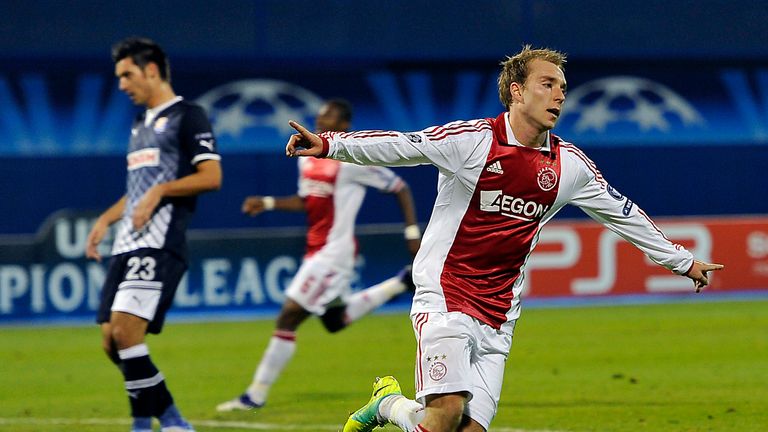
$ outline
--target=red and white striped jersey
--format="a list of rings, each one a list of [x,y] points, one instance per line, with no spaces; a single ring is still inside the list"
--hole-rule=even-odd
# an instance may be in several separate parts
[[[299,163],[299,172],[298,193],[304,200],[308,224],[306,256],[315,255],[340,268],[353,268],[356,248],[354,233],[355,220],[365,195],[365,187],[371,187],[387,193],[397,193],[405,183],[392,170],[377,166],[361,166],[343,163],[330,159],[300,158]]]
[[[329,158],[366,165],[407,165],[432,164],[439,169],[438,192],[431,217],[415,260],[413,278],[417,288],[411,313],[461,311],[497,329],[519,317],[523,271],[543,226],[566,204],[576,205],[593,218],[636,246],[655,262],[679,274],[684,274],[693,264],[692,254],[679,245],[671,243],[638,206],[609,186],[593,163],[580,149],[552,134],[548,135],[545,145],[538,150],[524,146],[515,139],[506,112],[496,118],[454,122],[412,133],[385,131],[363,131],[352,134],[327,133],[321,134]]]

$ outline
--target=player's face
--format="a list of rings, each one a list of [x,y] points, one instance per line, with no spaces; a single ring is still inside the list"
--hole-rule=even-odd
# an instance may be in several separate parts
[[[535,59],[528,64],[529,74],[522,89],[522,98],[524,102],[520,107],[524,115],[535,128],[542,132],[553,128],[560,116],[567,86],[563,71],[555,64],[539,59]]]
[[[346,121],[342,120],[338,109],[331,105],[326,104],[321,107],[316,118],[315,123],[316,132],[319,133],[330,131],[345,131],[349,126]]]
[[[119,81],[119,89],[128,95],[135,105],[147,105],[151,94],[151,87],[144,70],[137,66],[130,57],[126,57],[117,62],[115,66],[115,74]]]

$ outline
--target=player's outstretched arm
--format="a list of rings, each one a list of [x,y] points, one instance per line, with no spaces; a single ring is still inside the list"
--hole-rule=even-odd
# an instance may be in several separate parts
[[[286,146],[286,156],[290,157],[303,156],[323,156],[324,148],[325,145],[323,139],[308,130],[296,121],[289,121],[289,125],[295,129],[298,133],[292,135],[289,140]]]
[[[709,282],[708,275],[708,271],[717,271],[723,269],[724,265],[721,264],[707,263],[695,260],[690,270],[685,275],[694,281],[694,286],[697,293],[701,291]]]
[[[250,216],[255,216],[263,212],[274,210],[299,212],[305,210],[303,199],[298,194],[293,196],[283,197],[261,196],[247,196],[244,200],[241,208],[242,212]]]

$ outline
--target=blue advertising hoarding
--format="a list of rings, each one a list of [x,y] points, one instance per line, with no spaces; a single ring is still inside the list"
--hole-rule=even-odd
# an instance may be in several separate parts
[[[304,251],[304,232],[300,229],[274,229],[264,230],[192,231],[189,236],[190,266],[176,293],[173,314],[197,314],[243,317],[254,317],[277,312],[284,299],[284,290],[299,267]],[[100,293],[106,274],[107,262],[99,263],[84,259],[85,240],[96,215],[88,212],[62,211],[51,217],[35,238],[0,239],[0,323],[67,320],[87,321],[95,318]],[[352,284],[354,291],[374,284],[395,275],[411,258],[402,235],[402,227],[380,226],[363,229],[359,236],[360,254],[356,262],[356,274]],[[410,304],[409,296],[405,293],[392,302],[404,309]],[[101,245],[101,252],[108,257],[112,239],[110,234]]]

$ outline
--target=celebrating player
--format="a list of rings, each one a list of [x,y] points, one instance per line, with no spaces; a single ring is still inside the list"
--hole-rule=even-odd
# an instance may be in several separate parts
[[[101,325],[104,350],[123,373],[133,416],[132,432],[151,432],[152,417],[158,417],[163,432],[194,430],[177,409],[161,373],[151,360],[145,340],[145,333],[160,333],[166,313],[172,303],[178,284],[187,268],[186,249],[186,229],[195,207],[197,194],[221,188],[222,173],[211,126],[204,110],[199,106],[185,101],[174,93],[170,83],[170,68],[164,51],[150,39],[128,38],[116,44],[111,51],[119,86],[135,104],[147,107],[133,122],[127,160],[127,189],[125,195],[98,218],[87,239],[86,256],[101,261],[97,248],[111,224],[120,221],[112,249],[112,258],[102,291],[97,320]]]
[[[352,295],[350,287],[356,251],[354,232],[355,220],[368,186],[397,196],[406,225],[404,235],[411,253],[415,255],[419,248],[420,238],[412,196],[408,185],[391,170],[380,167],[363,167],[330,159],[299,159],[299,194],[288,197],[252,196],[245,199],[241,211],[252,216],[270,210],[293,211],[306,211],[308,224],[306,256],[286,292],[287,298],[276,321],[276,329],[256,370],[251,384],[240,397],[218,404],[217,410],[222,412],[258,408],[265,404],[269,390],[293,355],[296,348],[296,329],[311,315],[318,315],[328,332],[337,332],[411,286],[410,272],[407,268],[399,275]],[[329,101],[322,106],[316,118],[316,128],[319,133],[330,131],[345,132],[350,127],[352,111],[348,102],[338,99]]]
[[[611,187],[591,160],[580,149],[550,132],[560,116],[566,92],[565,55],[554,50],[526,48],[503,62],[498,82],[500,100],[507,110],[495,118],[459,121],[413,133],[381,131],[350,134],[331,132],[315,135],[296,122],[289,122],[299,132],[291,137],[285,149],[288,156],[311,156],[336,159],[364,165],[400,165],[433,164],[439,169],[438,194],[422,245],[414,262],[413,278],[416,288],[411,315],[417,342],[416,401],[403,397],[396,379],[389,377],[376,380],[371,401],[349,417],[344,432],[368,431],[388,421],[409,432],[486,431],[497,411],[505,363],[510,349],[515,323],[520,314],[520,295],[525,265],[537,242],[541,228],[566,204],[573,204],[644,252],[649,258],[677,274],[692,278],[696,292],[708,284],[708,272],[724,266],[696,261],[690,252],[669,240],[635,203]]]

